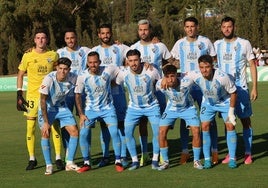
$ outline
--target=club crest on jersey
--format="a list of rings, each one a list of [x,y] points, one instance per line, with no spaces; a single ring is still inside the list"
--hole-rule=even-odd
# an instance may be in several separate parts
[[[117,54],[117,50],[115,49],[112,50],[114,54]]]
[[[152,52],[155,53],[156,52],[156,48],[152,48]]]
[[[82,57],[83,55],[83,54],[80,50],[79,52],[79,56]]]
[[[199,44],[198,46],[199,50],[203,49],[204,47],[204,45],[203,44]]]
[[[47,62],[50,63],[52,62],[52,59],[51,58],[47,58]]]

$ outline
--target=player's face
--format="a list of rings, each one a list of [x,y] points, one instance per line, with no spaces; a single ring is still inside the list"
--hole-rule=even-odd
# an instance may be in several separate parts
[[[200,62],[199,64],[199,68],[201,73],[204,78],[210,80],[212,79],[213,71],[213,65],[207,62]]]
[[[99,39],[103,42],[102,43],[106,44],[110,43],[112,34],[110,30],[110,28],[101,28],[98,34]]]
[[[142,24],[138,26],[138,34],[140,39],[147,42],[151,40],[150,37],[150,31],[151,33],[150,29],[149,24]]]
[[[178,82],[177,81],[177,74],[175,73],[170,73],[166,75],[165,74],[166,82],[168,87],[176,87]]]
[[[232,39],[234,36],[234,26],[232,22],[230,21],[228,22],[223,22],[221,25],[221,31],[224,37],[228,39]]]
[[[140,64],[141,60],[139,56],[138,55],[134,55],[132,56],[128,56],[127,59],[127,63],[131,70],[136,73],[139,73],[141,69],[141,65]]]
[[[35,36],[34,40],[36,47],[36,48],[41,49],[45,49],[47,45],[48,41],[48,39],[45,33],[37,33]]]
[[[93,56],[88,56],[87,60],[87,64],[91,73],[96,74],[97,74],[99,69],[100,61],[98,58],[99,57],[95,55]]]
[[[194,38],[197,36],[198,28],[198,27],[195,23],[190,21],[186,21],[184,25],[184,30],[185,32],[187,37]]]
[[[75,33],[73,32],[66,32],[65,35],[64,39],[67,47],[73,50],[75,50],[77,46],[77,37]]]
[[[56,73],[57,77],[56,75],[58,81],[63,81],[65,80],[67,76],[70,71],[70,68],[66,65],[62,64],[58,64],[60,65],[57,65],[56,69],[57,71],[57,75]]]

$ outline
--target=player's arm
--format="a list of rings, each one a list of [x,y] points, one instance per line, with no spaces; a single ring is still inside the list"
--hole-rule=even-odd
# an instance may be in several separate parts
[[[82,107],[82,100],[81,93],[75,93],[75,101],[77,108],[77,109],[79,116],[79,124],[81,129],[83,127],[86,120],[88,120],[87,116],[84,114]]]
[[[175,59],[175,58],[172,57],[166,60],[163,59],[162,62],[162,69],[167,65],[174,65],[178,70],[180,67],[180,61]]]
[[[252,82],[252,87],[251,94],[250,98],[251,96],[251,100],[255,101],[256,100],[258,96],[257,85],[257,70],[256,65],[253,60],[250,60],[249,63]]]
[[[42,127],[41,133],[42,137],[49,138],[50,133],[50,129],[51,127],[48,121],[47,106],[46,102],[48,95],[42,94],[41,92],[40,100],[40,104],[42,115],[44,122],[43,126]]]

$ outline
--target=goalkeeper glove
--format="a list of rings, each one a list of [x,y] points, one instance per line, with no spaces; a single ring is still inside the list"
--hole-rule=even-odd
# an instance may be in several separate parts
[[[27,110],[25,106],[25,104],[28,108],[29,105],[23,97],[23,93],[22,90],[18,90],[17,93],[17,110],[19,111],[23,111],[27,112]]]

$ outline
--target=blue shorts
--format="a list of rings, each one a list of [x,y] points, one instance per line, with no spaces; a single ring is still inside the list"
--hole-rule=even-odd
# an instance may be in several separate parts
[[[195,106],[191,106],[193,107],[190,107],[180,111],[175,111],[165,110],[165,111],[162,115],[162,116],[160,120],[159,126],[169,126],[174,125],[175,122],[177,118],[184,119],[186,123],[186,127],[190,126],[199,127],[200,125],[200,121],[198,116],[197,111]]]
[[[48,109],[47,113],[48,115],[48,122],[51,126],[56,119],[60,122],[60,127],[62,128],[66,126],[72,126],[76,125],[76,122],[74,117],[71,111],[70,111],[68,107],[63,107],[65,108],[59,108],[52,110],[53,109]],[[38,113],[38,121],[40,129],[42,129],[44,122],[43,116],[41,110],[39,110]]]
[[[112,94],[113,99],[113,103],[115,108],[118,120],[119,121],[124,121],[126,114],[127,107],[127,103],[125,93],[122,93],[118,94]]]
[[[144,116],[148,117],[149,123],[150,121],[151,125],[153,124],[159,124],[160,116],[160,108],[157,104],[157,106],[149,109],[138,109],[140,110],[134,109],[129,107],[127,110],[125,121],[125,126],[131,125],[135,125],[139,124],[140,120],[140,118]]]
[[[201,106],[200,112],[200,116],[201,122],[206,122],[210,121],[210,122],[214,119],[217,112],[220,112],[225,123],[226,121],[228,116],[229,106],[230,108],[230,103],[223,104],[223,103],[215,105],[211,105],[207,103],[202,103]]]
[[[101,111],[97,111],[87,110],[86,109],[85,114],[89,120],[87,121],[85,121],[85,127],[89,127],[94,126],[96,121],[99,120],[97,121],[103,120],[106,124],[107,125],[118,125],[118,122],[115,110],[116,109],[112,108],[110,109],[106,109]]]
[[[252,114],[252,109],[250,99],[249,90],[242,89],[242,88],[237,86],[237,98],[235,110],[236,115],[240,118],[246,118],[251,116]]]

